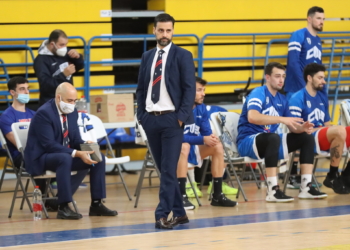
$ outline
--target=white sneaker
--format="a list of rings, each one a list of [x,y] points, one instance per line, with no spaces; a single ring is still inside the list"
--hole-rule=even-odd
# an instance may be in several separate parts
[[[311,181],[310,184],[309,182],[305,188],[300,188],[300,191],[298,197],[301,199],[322,199],[327,197],[327,194],[320,192],[312,186],[312,185]]]
[[[286,195],[280,190],[278,185],[277,185],[273,187],[272,190],[267,192],[266,201],[269,202],[289,202],[294,201],[294,198]]]

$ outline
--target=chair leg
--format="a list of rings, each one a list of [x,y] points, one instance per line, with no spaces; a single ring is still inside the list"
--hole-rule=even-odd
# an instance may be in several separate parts
[[[258,188],[259,190],[260,188],[260,183],[257,179],[256,175],[252,166],[250,162],[249,165],[249,166],[253,176],[256,184]]]
[[[152,186],[152,178],[153,170],[151,170],[150,172],[149,170],[149,174],[148,178],[149,182],[149,186]]]
[[[288,162],[289,167],[287,172],[284,177],[284,182],[283,191],[285,194],[286,190],[288,184],[289,178],[291,174],[293,163],[293,159],[294,161],[295,155],[297,153],[293,152],[291,157],[290,158]]]
[[[139,198],[141,193],[142,187],[143,182],[146,170],[146,165],[145,163],[141,171],[139,179],[139,184],[136,191],[136,198],[134,208],[136,208],[138,204]]]
[[[79,211],[76,205],[76,203],[74,199],[73,198],[72,204],[76,213],[79,213]]]
[[[260,171],[263,176],[266,187],[267,187],[267,180],[265,172],[261,163],[258,163],[258,166]]]
[[[21,176],[19,175],[17,178],[17,180],[14,193],[13,196],[13,197],[10,210],[8,217],[9,218],[13,217],[12,216],[12,214],[14,206],[15,201],[17,197],[18,188]]]
[[[7,171],[7,167],[8,163],[7,165],[8,159],[8,157],[6,157],[6,159],[3,170],[0,181],[0,192],[1,194],[1,190],[4,179],[5,174]]]
[[[24,193],[23,192],[22,202],[21,200],[20,210],[24,209],[23,208],[25,197]],[[27,179],[25,189],[25,193],[27,194],[28,193],[29,179]]]
[[[119,172],[119,175],[121,179],[123,185],[129,199],[130,202],[132,199],[130,195],[129,191],[123,176],[121,169],[119,164],[117,164],[117,168]]]
[[[137,195],[138,190],[140,187],[141,184],[142,186],[142,181],[144,181],[140,178],[139,177],[138,181],[134,195],[135,198]],[[140,174],[141,177],[141,174],[144,168],[145,169],[147,165],[147,163],[146,158],[143,163],[142,168]]]
[[[195,197],[199,206],[202,206],[196,191],[194,186],[189,177],[188,173],[187,172],[187,177],[190,183],[190,185],[195,195]]]
[[[205,178],[207,174],[207,170],[209,165],[209,161],[211,160],[207,159],[206,158],[206,162],[203,167],[203,170],[201,178],[200,186],[199,190],[200,188],[201,192],[204,184]]]
[[[315,161],[313,168],[313,170],[312,177],[315,183],[317,190],[320,191],[318,183],[316,178],[315,175],[316,170],[318,162],[318,158],[316,158]]]

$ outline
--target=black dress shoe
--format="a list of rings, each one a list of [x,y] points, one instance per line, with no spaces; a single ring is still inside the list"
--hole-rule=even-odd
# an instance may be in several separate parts
[[[177,217],[173,217],[168,221],[173,227],[180,224],[184,224],[189,223],[189,219],[188,219],[187,215],[183,215],[185,216]]]
[[[117,211],[108,209],[108,208],[101,203],[99,203],[98,206],[90,206],[89,215],[90,216],[116,216],[118,214]]]
[[[68,205],[62,208],[58,208],[57,219],[64,219],[73,220],[77,220],[82,218],[82,215],[71,210],[69,206]]]
[[[168,222],[166,218],[160,218],[160,219],[156,221],[155,226],[155,228],[160,229],[173,229],[173,226]]]

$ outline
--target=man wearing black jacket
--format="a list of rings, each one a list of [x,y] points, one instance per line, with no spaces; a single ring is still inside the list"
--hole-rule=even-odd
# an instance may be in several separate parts
[[[73,86],[73,74],[84,68],[84,63],[83,56],[73,49],[67,49],[68,38],[64,31],[57,29],[50,33],[49,39],[44,41],[38,50],[38,55],[34,61],[34,70],[39,82],[40,90],[40,94],[39,105],[41,106],[49,100],[55,97],[55,93],[57,86],[63,82],[70,82]]]

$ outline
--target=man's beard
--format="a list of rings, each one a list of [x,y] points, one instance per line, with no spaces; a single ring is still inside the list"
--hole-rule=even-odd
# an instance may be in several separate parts
[[[313,25],[313,27],[312,25],[313,29],[319,32],[322,32],[323,30],[323,26],[322,26],[319,28]]]
[[[157,42],[158,44],[165,47],[166,46],[170,44],[171,43],[171,39],[165,38],[160,38],[162,39],[158,39]],[[164,40],[166,41],[163,41]]]

